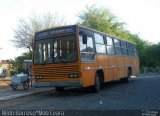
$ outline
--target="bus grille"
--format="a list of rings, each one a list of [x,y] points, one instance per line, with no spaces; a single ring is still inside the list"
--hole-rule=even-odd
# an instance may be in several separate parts
[[[46,79],[57,78],[55,79],[62,78],[68,78],[69,76],[69,74],[75,73],[79,73],[80,69],[78,63],[68,63],[66,64],[47,64],[43,66],[44,65],[33,65],[33,75],[40,75],[44,77]]]

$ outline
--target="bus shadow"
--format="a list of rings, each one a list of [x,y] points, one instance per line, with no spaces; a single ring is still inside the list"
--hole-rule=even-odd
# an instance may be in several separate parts
[[[132,79],[131,82],[127,83],[120,80],[112,81],[104,83],[101,89],[102,90],[104,90],[108,88],[110,89],[111,88],[116,88],[120,86],[125,86],[130,84],[134,84],[136,82],[135,79]]]
[[[70,88],[68,87],[66,88],[65,89],[65,90],[61,92],[59,92],[54,89],[53,90],[46,93],[45,96],[52,97],[60,97],[75,96],[82,96],[90,94],[97,94],[99,93],[95,93],[92,89],[92,87],[80,88],[72,88],[74,87]],[[103,85],[100,91],[101,92],[105,91],[106,90],[107,92],[107,89],[115,88],[121,86],[128,84],[131,84],[129,83],[124,83],[119,80],[117,81],[113,81],[105,83]],[[134,83],[134,80],[132,80],[131,83]]]
[[[50,97],[60,97],[75,96],[81,96],[86,95],[91,93],[92,92],[87,89],[77,88],[68,88],[70,87],[66,88],[64,89],[66,90],[59,92],[54,89],[46,93],[45,96]]]

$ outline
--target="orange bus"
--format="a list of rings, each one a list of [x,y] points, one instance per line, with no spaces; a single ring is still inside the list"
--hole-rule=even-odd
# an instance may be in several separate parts
[[[111,81],[116,80],[121,80],[125,82],[131,82],[131,75],[136,75],[139,71],[139,60],[135,43],[106,34],[95,30],[78,25],[70,25],[68,26],[63,26],[45,30],[35,33],[34,45],[33,56],[33,65],[32,69],[34,78],[32,84],[36,87],[44,87],[53,86],[58,91],[62,91],[66,87],[85,87],[92,86],[93,90],[97,92],[100,90],[102,83]]]

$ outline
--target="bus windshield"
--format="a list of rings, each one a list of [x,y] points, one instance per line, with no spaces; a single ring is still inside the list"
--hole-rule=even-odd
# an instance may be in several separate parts
[[[40,40],[36,40],[35,42],[34,59],[34,64],[45,64],[58,63],[62,63],[73,62],[77,60],[77,52],[76,41],[75,36],[71,35],[69,36],[57,37],[51,38]]]

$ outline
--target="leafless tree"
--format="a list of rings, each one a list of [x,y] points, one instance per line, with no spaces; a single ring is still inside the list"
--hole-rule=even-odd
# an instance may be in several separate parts
[[[31,16],[27,19],[19,19],[18,25],[17,26],[14,30],[15,35],[13,40],[12,41],[14,45],[18,48],[24,48],[29,50],[29,52],[32,52],[32,41],[34,38],[34,33],[41,30],[54,27],[64,25],[67,23],[63,20],[65,19],[58,16],[59,15],[54,15],[50,13],[47,13],[43,15],[42,16],[38,15],[35,14]]]

